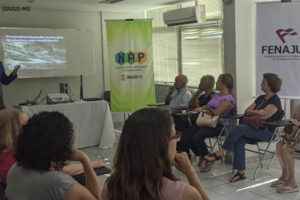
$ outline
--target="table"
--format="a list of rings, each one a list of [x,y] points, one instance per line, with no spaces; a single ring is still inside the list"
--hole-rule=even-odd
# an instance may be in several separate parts
[[[288,120],[283,120],[281,121],[276,121],[270,122],[266,122],[266,125],[271,126],[278,127],[282,127],[292,125],[294,124],[290,121]]]
[[[163,102],[159,103],[151,104],[146,104],[149,106],[166,106],[167,104]]]
[[[80,148],[92,146],[99,145],[99,148],[104,148],[102,149],[110,148],[114,145],[115,138],[113,122],[111,114],[110,109],[106,101],[102,100],[103,101],[92,101],[86,102],[84,101],[78,102],[47,105],[20,106],[24,113],[25,113],[30,117],[33,115],[43,111],[58,111],[62,113],[70,119],[73,124],[74,128],[74,134],[75,138],[74,145],[76,148]]]

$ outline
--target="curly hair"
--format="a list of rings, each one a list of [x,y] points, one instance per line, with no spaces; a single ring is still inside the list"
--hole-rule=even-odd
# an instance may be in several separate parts
[[[146,108],[135,112],[126,120],[120,137],[118,147],[114,159],[114,167],[113,172],[107,181],[107,198],[110,200],[116,200],[123,199],[138,200],[145,199],[149,200],[160,199],[162,184],[162,178],[166,177],[172,180],[177,180],[172,172],[168,151],[168,139],[171,134],[171,129],[173,122],[169,112],[153,108]]]
[[[71,158],[72,153],[73,139],[73,126],[69,119],[61,113],[57,112],[42,112],[31,117],[28,122],[23,128],[18,140],[15,156],[19,166],[26,168],[40,170],[47,170],[51,167],[55,168],[56,170],[60,169],[65,165],[65,161]]]
[[[271,91],[274,93],[276,93],[280,91],[282,83],[282,79],[279,78],[277,74],[269,73],[265,73],[264,75],[263,73],[263,78],[265,79],[268,84],[268,87],[269,85]]]

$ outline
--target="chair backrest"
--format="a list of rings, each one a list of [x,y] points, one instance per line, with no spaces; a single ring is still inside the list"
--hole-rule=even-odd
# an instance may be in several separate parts
[[[110,102],[111,98],[110,100],[110,91],[104,91],[104,99],[109,102]]]
[[[237,114],[237,106],[234,106],[231,110],[229,114],[229,116],[233,116]]]
[[[0,200],[6,200],[5,193],[6,185],[6,181],[1,178],[0,179]]]
[[[274,121],[282,121],[284,117],[285,113],[285,111],[283,110],[276,112],[274,118],[273,116]]]

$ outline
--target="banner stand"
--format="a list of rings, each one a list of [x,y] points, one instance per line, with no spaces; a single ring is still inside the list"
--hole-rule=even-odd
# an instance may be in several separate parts
[[[152,31],[152,20],[146,19],[127,19],[125,20],[105,20],[106,24],[107,38],[109,61],[109,72],[111,96],[111,110],[114,112],[131,112],[147,107],[147,104],[151,104],[156,102],[155,91],[153,65]]]

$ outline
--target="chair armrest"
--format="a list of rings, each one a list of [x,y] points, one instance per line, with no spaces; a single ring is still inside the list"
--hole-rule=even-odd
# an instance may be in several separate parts
[[[236,114],[238,115],[233,115],[225,117],[221,117],[221,118],[226,119],[239,119],[245,116],[243,115],[245,114]]]
[[[176,110],[186,110],[190,109],[186,106],[181,106],[179,107],[171,107],[171,109]]]
[[[288,120],[283,120],[281,121],[276,121],[270,122],[266,122],[266,125],[270,126],[279,127],[291,125],[293,125],[293,123]]]
[[[182,113],[180,112],[174,114],[177,116],[188,116],[193,114],[197,114],[200,112],[191,112],[193,111],[189,112]]]
[[[150,104],[146,104],[149,106],[165,106],[167,104],[165,103],[161,102],[163,103]]]

